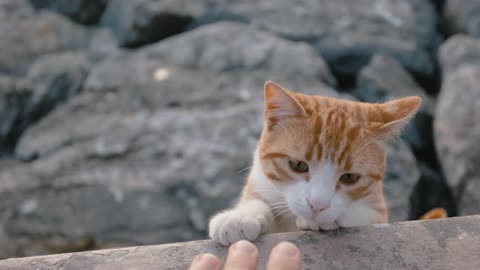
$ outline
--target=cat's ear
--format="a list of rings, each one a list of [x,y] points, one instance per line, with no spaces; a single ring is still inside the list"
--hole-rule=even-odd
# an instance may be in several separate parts
[[[271,81],[267,81],[264,86],[265,102],[265,116],[271,126],[275,125],[279,121],[289,118],[294,117],[299,117],[308,116],[303,106],[296,100],[287,93],[282,87],[275,83]]]
[[[396,135],[400,132],[401,128],[407,124],[409,120],[413,117],[418,110],[422,102],[421,98],[417,96],[411,96],[397,99],[381,104],[376,105],[377,109],[375,114],[376,121],[380,122],[380,125],[377,130],[378,135],[384,135],[385,139]]]

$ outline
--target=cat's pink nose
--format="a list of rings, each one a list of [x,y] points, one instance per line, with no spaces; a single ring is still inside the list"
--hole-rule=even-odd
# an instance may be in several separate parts
[[[317,213],[326,209],[330,206],[330,203],[317,201],[318,200],[308,199],[307,200],[307,201],[310,207],[314,213]]]

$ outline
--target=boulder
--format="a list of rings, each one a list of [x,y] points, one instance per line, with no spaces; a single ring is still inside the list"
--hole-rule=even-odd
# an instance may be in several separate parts
[[[410,205],[409,198],[410,194],[412,193],[417,182],[420,178],[420,172],[415,157],[406,143],[401,140],[399,140],[395,143],[388,145],[387,152],[387,164],[384,181],[384,191],[389,213],[389,222],[403,221],[407,219]]]
[[[183,6],[194,6],[199,5],[203,7],[206,5],[206,1],[186,1],[182,0],[178,1],[127,0],[110,0],[104,15],[101,20],[101,25],[110,28],[117,38],[119,45],[126,47],[136,47],[155,42],[164,38],[183,32],[192,19],[190,15],[184,10]],[[172,4],[178,7],[174,9],[171,9]],[[175,2],[182,2],[177,4]]]
[[[461,32],[466,33],[472,36],[476,37],[480,37],[480,2],[475,0],[447,0],[443,10],[444,15],[446,22],[446,29],[448,32],[448,34],[453,34]]]
[[[28,17],[33,15],[34,12],[28,0],[4,0],[0,1],[0,22],[4,22],[8,20],[14,20]]]
[[[291,2],[287,0],[275,1],[270,0],[226,1],[218,0],[199,1],[111,0],[102,19],[102,25],[110,27],[116,35],[121,45],[127,47],[136,47],[154,42],[189,29],[214,22],[227,20],[248,23],[292,40],[308,42],[314,46],[330,64],[335,72],[351,75],[357,73],[362,66],[367,64],[371,56],[377,52],[387,53],[395,57],[408,69],[420,77],[432,78],[436,72],[430,53],[434,52],[440,41],[440,37],[436,29],[437,21],[435,7],[429,1],[419,0],[397,1],[393,0],[377,1],[373,0],[353,1],[304,0]]]
[[[38,9],[46,9],[54,11],[62,14],[69,17],[73,20],[79,23],[84,24],[94,24],[98,22],[109,0],[30,0],[33,6]]]
[[[68,52],[66,53],[53,54],[41,57],[33,64],[25,78],[17,78],[5,76],[0,76],[0,155],[9,155],[13,150],[15,145],[23,131],[56,107],[78,93],[82,88],[83,83],[87,76],[90,64],[87,58],[86,54]]]
[[[62,16],[47,12],[40,12],[39,14],[16,20],[2,20],[0,24],[0,34],[2,37],[0,40],[0,46],[3,50],[0,54],[0,72],[8,74],[21,75],[26,73],[31,63],[44,54],[63,51],[70,49],[77,49],[86,48],[88,44],[89,31],[79,26],[75,25]]]
[[[477,86],[480,82],[480,69],[478,65],[480,61],[480,42],[472,38],[457,36],[448,40],[440,49],[440,59],[444,74],[441,92],[439,96],[434,125],[435,137],[435,142],[444,171],[457,199],[459,208],[461,214],[472,214],[480,212],[480,173],[478,165],[480,161],[480,149],[477,144],[480,137],[480,127],[478,119],[480,119],[480,90]]]
[[[26,108],[29,121],[34,122],[41,118],[57,106],[65,102],[70,98],[80,92],[90,70],[90,63],[86,54],[78,52],[66,52],[47,55],[40,58],[32,65],[27,75],[27,77],[33,85],[33,93]]]
[[[14,146],[20,135],[26,127],[25,118],[26,110],[25,108],[32,95],[32,89],[31,85],[27,80],[8,76],[0,76],[0,156],[3,156],[13,151]]]

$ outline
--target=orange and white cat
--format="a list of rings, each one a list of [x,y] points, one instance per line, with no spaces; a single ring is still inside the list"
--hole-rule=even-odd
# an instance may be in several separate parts
[[[209,236],[224,245],[229,245],[241,239],[254,240],[262,233],[302,230],[328,230],[337,228],[388,222],[388,215],[383,193],[382,181],[384,176],[386,155],[385,148],[386,141],[397,133],[416,112],[421,104],[420,97],[407,97],[380,104],[374,104],[350,101],[328,97],[306,95],[287,90],[272,82],[266,82],[265,87],[265,119],[264,128],[254,156],[254,161],[239,202],[234,208],[221,212],[212,218],[209,225]]]

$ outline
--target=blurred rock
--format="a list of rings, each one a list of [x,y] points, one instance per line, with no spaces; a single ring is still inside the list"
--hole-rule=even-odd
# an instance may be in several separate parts
[[[299,1],[277,0],[234,1],[216,0],[194,1],[179,0],[173,1],[138,0],[111,0],[101,23],[111,28],[122,46],[135,47],[155,42],[164,38],[198,26],[224,20],[249,23],[292,40],[305,41],[314,45],[330,64],[335,72],[342,74],[356,74],[363,65],[367,64],[371,56],[376,52],[382,52],[394,56],[409,70],[421,77],[433,78],[435,68],[429,53],[434,51],[440,41],[436,28],[437,20],[434,6],[429,1],[421,0],[398,1],[392,0],[377,1],[373,0],[354,1],[304,0]]]
[[[184,31],[186,26],[190,23],[192,19],[189,14],[185,13],[184,7],[201,5],[202,7],[206,5],[207,1],[193,1],[175,0],[171,1],[139,0],[111,0],[108,5],[104,15],[103,15],[101,24],[111,29],[116,36],[119,44],[124,47],[136,47],[157,41]],[[169,7],[175,6],[174,10]]]
[[[0,78],[0,155],[5,155],[11,153],[23,131],[30,125],[40,119],[57,106],[78,93],[82,88],[83,83],[87,76],[90,65],[86,55],[81,53],[70,53],[55,54],[44,56],[35,62],[30,69],[26,78],[22,79],[4,76]]]
[[[57,106],[63,103],[80,92],[90,69],[90,63],[85,53],[75,52],[66,52],[47,55],[40,58],[32,65],[27,75],[27,77],[33,85],[33,94],[28,102],[27,113],[30,122],[34,122],[41,118]]]
[[[8,153],[11,153],[19,136],[26,126],[25,119],[25,109],[32,94],[32,86],[27,80],[0,75],[0,157]]]
[[[433,51],[440,40],[436,30],[436,17],[435,10],[429,1],[415,0],[402,1],[388,0],[378,1],[374,0],[354,1],[345,0],[337,1],[322,0],[282,1],[263,0],[261,1],[236,1],[225,4],[203,17],[213,16],[223,10],[228,14],[234,14],[255,25],[294,40],[302,40],[313,44],[325,58],[336,73],[343,74],[356,74],[362,66],[367,64],[371,56],[376,52],[382,52],[392,55],[397,59],[409,70],[420,76],[431,77],[434,73],[434,66],[428,52]]]
[[[17,20],[5,20],[0,23],[0,34],[2,37],[0,40],[0,48],[2,48],[2,53],[0,53],[0,72],[11,74],[25,74],[31,64],[41,55],[71,49],[77,49],[86,48],[88,45],[89,32],[83,28],[73,24],[62,16],[47,12],[41,12],[34,16],[30,16]]]
[[[432,209],[440,207],[445,209],[447,211],[448,217],[453,217],[458,215],[455,199],[444,176],[435,169],[432,168],[424,162],[420,161],[418,163],[420,168],[421,176],[410,196],[410,209],[408,219],[411,220],[418,220],[423,215]]]
[[[459,34],[451,37],[442,45],[439,54],[439,59],[441,66],[443,75],[447,75],[454,72],[459,69],[463,66],[470,65],[478,65],[480,62],[480,44],[477,39],[471,37],[463,34]]]
[[[447,30],[449,34],[453,34],[461,32],[466,33],[475,37],[480,37],[480,2],[476,0],[446,0],[446,4],[443,11],[447,24]]]
[[[1,0],[0,3],[0,22],[4,22],[8,20],[13,20],[21,18],[25,18],[29,16],[32,16],[34,12],[28,0]]]
[[[480,102],[480,90],[478,86],[480,82],[480,41],[458,35],[448,40],[440,49],[440,57],[442,68],[444,72],[442,88],[438,101],[434,125],[435,131],[435,142],[441,162],[449,183],[454,190],[461,214],[474,214],[480,212],[480,173],[478,165],[480,161],[480,150],[478,143],[480,136]]]
[[[38,9],[47,9],[55,11],[69,17],[73,20],[79,23],[86,24],[94,24],[98,22],[109,0],[30,0],[33,6]]]
[[[402,140],[398,140],[397,142],[388,146],[387,151],[387,167],[384,180],[384,190],[389,212],[389,222],[403,221],[407,219],[409,211],[409,200],[408,196],[412,193],[416,184],[420,177],[420,172],[414,155],[408,147]]]
[[[118,47],[116,39],[114,35],[110,29],[104,28],[97,28],[90,31],[89,43],[86,51],[91,61],[98,62],[119,52],[121,49]]]
[[[229,72],[241,70],[253,71],[258,70],[268,70],[274,73],[283,75],[285,81],[296,81],[310,78],[323,81],[333,87],[336,83],[325,61],[309,46],[303,43],[287,41],[277,36],[240,23],[223,22],[205,26],[184,34],[176,36],[157,44],[148,47],[138,53],[140,58],[158,58],[174,64],[202,69],[207,69],[222,72]]]

